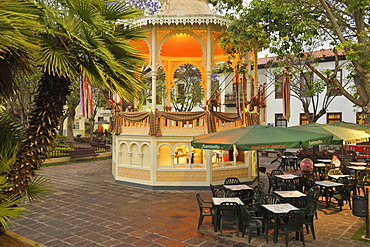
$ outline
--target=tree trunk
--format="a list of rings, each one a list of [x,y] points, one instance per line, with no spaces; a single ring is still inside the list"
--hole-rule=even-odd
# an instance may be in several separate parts
[[[26,131],[22,144],[18,152],[16,160],[9,174],[8,179],[9,183],[14,185],[6,190],[7,192],[13,194],[24,194],[27,187],[35,176],[35,173],[39,168],[43,161],[47,158],[48,152],[48,148],[51,146],[56,135],[56,131],[58,126],[59,120],[63,113],[63,107],[66,102],[66,96],[70,93],[69,86],[71,82],[65,78],[61,78],[48,74],[44,74],[40,80],[39,84],[38,93],[33,103],[34,105],[33,109],[30,114],[29,119],[30,123],[29,127]]]
[[[75,106],[73,105],[74,106],[70,106],[67,111],[67,141],[69,142],[73,142],[74,140],[73,130],[74,128],[74,120],[76,111],[75,110]]]
[[[59,125],[58,134],[60,135],[64,135],[63,131],[64,127],[64,121],[66,120],[67,116],[66,114],[62,114],[64,115],[60,118]]]

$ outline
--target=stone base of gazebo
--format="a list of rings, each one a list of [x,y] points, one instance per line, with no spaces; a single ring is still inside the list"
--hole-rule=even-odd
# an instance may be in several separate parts
[[[193,136],[185,135],[170,135],[158,137],[134,134],[133,135],[123,134],[113,136],[112,155],[112,173],[116,182],[129,185],[157,190],[168,189],[178,190],[181,189],[191,190],[208,189],[210,184],[218,185],[223,183],[224,179],[228,177],[236,177],[243,182],[251,182],[252,178],[256,176],[256,151],[247,151],[236,154],[229,151],[225,151],[194,149],[191,146],[191,140],[193,140]]]

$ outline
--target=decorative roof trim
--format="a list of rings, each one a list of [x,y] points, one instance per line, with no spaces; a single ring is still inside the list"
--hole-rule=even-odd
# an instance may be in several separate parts
[[[205,25],[212,24],[217,24],[222,26],[227,25],[231,21],[221,16],[213,15],[194,15],[188,16],[190,15],[181,16],[173,15],[161,16],[157,15],[155,16],[147,17],[134,20],[133,23],[134,26],[160,25],[171,25],[173,24],[177,25],[184,24],[182,25],[189,24],[207,24]]]

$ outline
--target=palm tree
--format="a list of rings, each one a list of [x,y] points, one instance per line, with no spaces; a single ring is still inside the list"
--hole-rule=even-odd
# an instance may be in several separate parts
[[[16,155],[20,146],[22,134],[22,130],[21,126],[14,121],[10,116],[0,109],[0,143],[2,144],[2,148],[0,150],[0,217],[0,225],[6,229],[11,218],[15,218],[25,212],[25,208],[21,207],[18,207],[18,204],[23,201],[23,198],[16,195],[7,195],[2,192],[12,185],[7,181],[7,176],[11,169],[12,165],[15,161]]]
[[[143,88],[134,75],[140,70],[142,61],[128,41],[142,39],[141,32],[124,25],[120,21],[134,18],[140,13],[124,1],[104,0],[46,0],[37,2],[40,12],[40,22],[43,28],[39,29],[40,47],[35,53],[36,61],[43,71],[43,75],[39,82],[38,93],[34,101],[34,107],[29,117],[30,123],[18,152],[16,160],[9,174],[8,179],[13,186],[8,188],[8,193],[22,195],[26,193],[26,188],[33,180],[41,164],[47,157],[47,151],[54,138],[59,119],[62,113],[71,82],[76,80],[82,74],[86,76],[91,84],[103,89],[116,92],[127,100],[131,99],[137,90]]]
[[[12,96],[14,89],[14,81],[17,75],[22,74],[30,70],[30,54],[27,50],[32,50],[37,48],[35,36],[33,31],[40,26],[39,22],[37,20],[38,16],[36,15],[37,11],[36,6],[32,3],[26,1],[16,0],[12,1],[4,0],[0,0],[0,82],[0,94],[4,96]]]

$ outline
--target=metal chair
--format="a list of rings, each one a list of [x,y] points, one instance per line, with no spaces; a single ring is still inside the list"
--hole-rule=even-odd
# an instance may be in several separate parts
[[[214,219],[213,207],[212,202],[207,202],[202,199],[199,193],[198,194],[197,192],[196,197],[198,204],[200,215],[199,213],[198,230],[202,224],[203,220],[205,216],[211,216],[212,218],[212,224]]]

